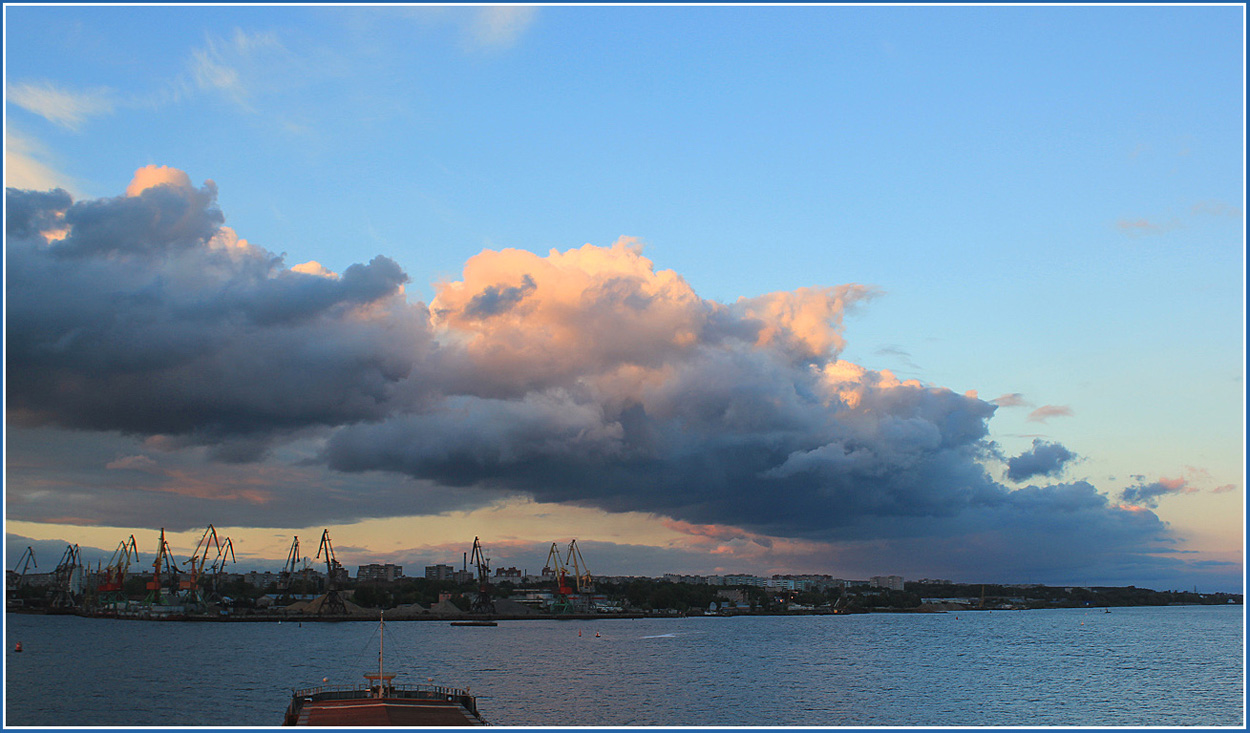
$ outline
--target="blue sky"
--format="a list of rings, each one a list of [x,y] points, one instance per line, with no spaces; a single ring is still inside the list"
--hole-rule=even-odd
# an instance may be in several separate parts
[[[382,254],[404,269],[406,301],[430,305],[482,250],[516,248],[539,256],[635,237],[655,271],[674,270],[699,299],[724,305],[797,288],[860,284],[877,293],[837,312],[845,345],[832,358],[988,402],[1014,393],[983,423],[999,454],[976,461],[1002,490],[1086,482],[1113,507],[1129,487],[1168,486],[1146,509],[1166,525],[1167,567],[1112,562],[1076,574],[1144,585],[1241,584],[1244,502],[1244,11],[1240,6],[1114,7],[53,7],[7,7],[6,12],[6,185],[21,189],[66,188],[76,201],[120,197],[141,166],[177,167],[196,188],[212,179],[225,224],[254,247],[339,273]],[[744,527],[727,514],[665,514],[667,504],[560,496],[553,506],[580,503],[630,529],[599,551],[623,564],[687,562],[653,548],[702,549],[687,526],[675,536],[646,530],[668,521],[741,529],[757,536],[809,542],[789,555],[722,552],[744,570],[827,567],[830,573],[1012,573],[1012,568],[956,562],[930,567],[877,568],[839,543],[852,540],[786,524]],[[36,422],[9,420],[8,464],[96,436],[103,457],[189,462],[206,482],[223,466],[176,450],[152,453],[153,427],[117,434],[121,422],[84,425],[32,401]],[[38,475],[8,473],[9,537],[66,540],[81,525],[125,526],[97,516],[66,523],[26,499]],[[1076,455],[1049,474],[1016,484],[1002,478],[1005,460],[1029,451],[1037,439]],[[500,474],[478,478],[476,508],[487,494],[503,502],[536,495]],[[388,470],[441,496],[463,495],[422,463]],[[1038,556],[1016,569],[1058,582],[1076,571]],[[294,456],[316,455],[327,436],[279,440]],[[511,533],[517,545],[550,543],[544,526]],[[380,479],[329,467],[322,479],[335,484]],[[259,473],[293,464],[277,449],[252,466]],[[110,472],[84,466],[76,484],[89,486]],[[353,518],[317,517],[350,535]],[[856,538],[889,535],[874,518]],[[398,545],[412,563],[436,551]],[[297,527],[264,519],[276,536]],[[620,508],[643,513],[625,523]]]

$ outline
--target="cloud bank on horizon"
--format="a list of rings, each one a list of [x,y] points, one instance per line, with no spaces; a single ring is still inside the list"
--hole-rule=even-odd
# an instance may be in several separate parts
[[[985,464],[1006,460],[1009,481],[1059,477],[1076,455],[1058,443],[1035,441],[1031,450],[1014,458],[1000,456],[987,427],[998,405],[1022,405],[1019,394],[988,401],[841,361],[844,315],[876,294],[864,285],[804,288],[721,303],[700,298],[677,272],[655,269],[634,239],[540,255],[518,250],[484,251],[466,262],[461,281],[440,283],[430,304],[408,301],[403,289],[410,276],[384,255],[334,274],[315,262],[291,265],[226,228],[211,180],[197,188],[183,171],[152,166],[139,170],[123,196],[76,201],[64,191],[8,190],[8,421],[16,426],[130,435],[144,440],[144,455],[109,457],[106,467],[115,477],[142,473],[188,449],[203,450],[227,471],[265,464],[269,476],[244,493],[201,484],[174,499],[224,501],[244,507],[239,525],[278,526],[295,508],[308,525],[473,506],[507,494],[615,512],[650,512],[708,535],[728,526],[761,536],[824,542],[889,542],[879,553],[947,552],[969,561],[1058,568],[1154,563],[1174,538],[1151,508],[1168,487],[1144,483],[1115,503],[1085,480],[1010,488],[992,478]],[[331,485],[302,482],[298,466],[274,469],[273,451],[301,439],[319,446],[310,461],[341,477]],[[136,504],[101,503],[88,521],[124,526],[161,521]],[[51,521],[23,503],[21,487],[10,487],[10,518]],[[204,504],[186,513],[187,526],[203,525]],[[376,480],[396,474],[412,478],[412,485]],[[1070,415],[1069,409],[1046,406],[1047,416]],[[440,501],[404,500],[404,491]]]

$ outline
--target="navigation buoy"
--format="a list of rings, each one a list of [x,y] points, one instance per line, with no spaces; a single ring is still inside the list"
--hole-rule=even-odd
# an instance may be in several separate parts
[[[580,629],[578,633],[579,637],[583,636],[582,635],[582,633]]]
[[[596,632],[595,636],[596,638],[600,638],[600,633],[598,632]]]
[[[328,681],[328,677],[323,677],[323,683],[327,683]]]
[[[15,646],[14,651],[17,652],[22,652],[23,648],[21,643],[20,641],[15,643]]]

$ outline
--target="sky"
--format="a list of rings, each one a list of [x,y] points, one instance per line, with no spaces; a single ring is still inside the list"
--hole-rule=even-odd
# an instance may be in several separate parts
[[[479,536],[494,565],[539,571],[551,545],[576,539],[593,574],[802,573],[1241,592],[1244,584],[1245,446],[1244,8],[1240,6],[649,6],[122,7],[5,5],[5,556],[8,569],[28,545],[49,570],[69,544],[104,562],[132,533],[148,563],[163,527],[176,555],[188,557],[210,523],[234,544],[240,570],[280,568],[295,535],[309,557],[327,528],[341,563],[399,562],[411,576],[430,563],[458,563]]]

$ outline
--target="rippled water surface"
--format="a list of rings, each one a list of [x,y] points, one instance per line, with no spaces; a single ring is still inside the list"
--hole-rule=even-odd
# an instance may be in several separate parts
[[[1244,646],[1242,606],[990,612],[793,617],[686,618],[597,621],[501,621],[497,627],[454,627],[435,621],[394,622],[386,625],[386,666],[403,682],[469,686],[484,716],[495,725],[831,725],[835,726],[1244,725]],[[293,687],[361,682],[363,673],[376,670],[378,639],[376,623],[164,623],[7,614],[5,724],[12,726],[266,726],[279,724]]]

